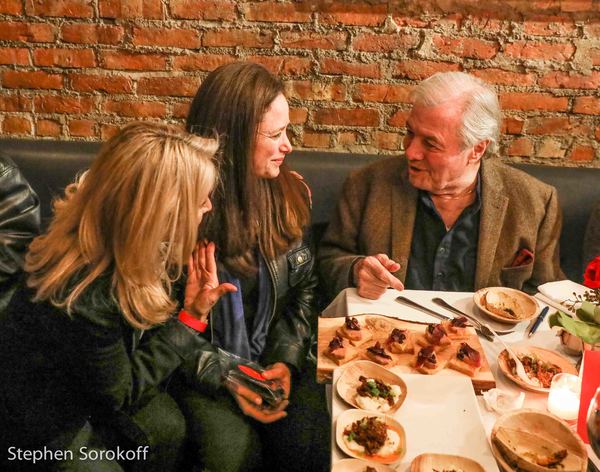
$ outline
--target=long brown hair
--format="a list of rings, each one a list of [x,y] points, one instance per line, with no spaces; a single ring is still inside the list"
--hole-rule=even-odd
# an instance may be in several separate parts
[[[252,274],[256,268],[253,251],[258,245],[266,258],[270,260],[285,252],[293,241],[299,239],[310,218],[306,190],[301,182],[283,165],[277,178],[273,179],[258,178],[253,174],[252,161],[259,125],[265,113],[275,98],[283,93],[283,83],[260,64],[238,62],[218,67],[205,78],[194,99],[185,125],[189,131],[205,136],[220,135],[221,146],[218,154],[220,179],[213,196],[215,210],[207,218],[202,235],[217,244],[221,260],[230,271],[237,275]]]
[[[200,205],[208,196],[215,184],[216,171],[212,158],[218,146],[216,141],[195,136],[178,127],[154,123],[134,123],[125,127],[105,144],[87,172],[79,180],[67,187],[64,198],[54,201],[54,216],[47,233],[33,240],[26,258],[27,285],[36,290],[35,301],[47,300],[71,313],[72,306],[90,284],[103,275],[111,275],[111,295],[117,302],[125,319],[134,327],[143,328],[165,321],[177,306],[171,298],[171,283],[180,276],[197,241]]]

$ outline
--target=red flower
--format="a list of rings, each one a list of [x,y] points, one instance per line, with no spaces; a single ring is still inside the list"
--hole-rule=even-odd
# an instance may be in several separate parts
[[[600,288],[600,256],[597,256],[589,263],[585,271],[584,276],[584,281],[583,283],[586,287],[594,289],[596,288]]]

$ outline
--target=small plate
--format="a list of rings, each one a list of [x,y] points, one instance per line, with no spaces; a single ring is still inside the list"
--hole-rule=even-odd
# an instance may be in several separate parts
[[[485,472],[482,466],[477,462],[469,458],[455,455],[441,454],[426,453],[415,457],[411,464],[410,472],[431,472],[445,470],[460,470],[464,472]]]
[[[528,354],[535,354],[540,360],[554,364],[561,368],[563,372],[578,375],[577,369],[570,361],[556,352],[533,346],[515,346],[511,348],[517,356]],[[498,355],[498,365],[503,374],[512,381],[522,388],[531,391],[543,393],[548,393],[550,389],[536,386],[528,384],[513,374],[508,364],[509,355],[505,349]]]
[[[332,466],[332,472],[364,472],[367,466],[368,466],[374,469],[378,472],[394,472],[396,470],[386,465],[370,462],[365,462],[364,460],[354,459],[342,459]]]
[[[356,409],[349,409],[339,415],[336,422],[336,441],[341,450],[348,455],[354,458],[390,465],[398,463],[402,458],[406,452],[406,437],[404,429],[400,423],[390,416],[379,413]],[[343,438],[343,434],[346,427],[359,420],[367,417],[376,417],[393,429],[399,434],[399,446],[396,453],[384,456],[377,455],[369,456],[349,449]]]
[[[362,407],[356,403],[357,390],[356,390],[360,383],[359,378],[361,375],[369,378],[375,378],[391,385],[399,385],[402,390],[395,404],[385,413],[392,414],[397,411],[404,401],[407,394],[407,388],[405,382],[397,375],[385,368],[373,362],[365,360],[359,360],[351,363],[346,367],[338,380],[336,385],[337,391],[341,398],[353,407],[360,409]]]
[[[575,457],[581,465],[577,472],[585,472],[587,468],[587,454],[586,447],[582,441],[570,428],[566,423],[555,416],[538,410],[523,409],[518,411],[505,414],[496,421],[491,433],[491,441],[492,453],[503,469],[508,472],[525,471],[540,471],[565,470],[560,468],[551,469],[528,463],[531,457],[538,453],[546,455],[548,451],[543,448],[544,443],[552,443],[569,452],[567,456],[572,462]],[[517,431],[521,433],[521,437],[515,437],[511,444],[502,439],[504,429],[506,439],[506,430],[510,432],[509,437],[512,432]],[[517,461],[521,461],[517,470]],[[532,438],[539,437],[537,441]]]
[[[501,287],[489,287],[478,290],[473,297],[475,304],[481,312],[490,318],[505,324],[516,324],[536,317],[540,309],[538,304],[535,298],[521,291],[509,288]],[[498,307],[503,306],[512,310],[515,314],[515,318],[509,315],[503,316],[500,308],[493,312],[488,309],[491,302]]]

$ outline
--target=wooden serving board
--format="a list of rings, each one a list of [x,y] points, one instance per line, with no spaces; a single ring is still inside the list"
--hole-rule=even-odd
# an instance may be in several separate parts
[[[393,328],[406,329],[416,333],[416,337],[424,333],[428,323],[423,323],[408,321],[381,315],[355,315],[363,329],[369,329],[373,339],[357,347],[359,354],[354,360],[361,359],[369,359],[366,355],[366,349],[371,346],[377,341],[384,342]],[[321,317],[318,321],[318,340],[317,379],[319,383],[330,383],[333,376],[333,371],[338,365],[324,354],[337,329],[343,325],[344,317],[327,318]],[[438,360],[454,355],[460,342],[466,342],[473,348],[480,352],[482,363],[480,370],[471,378],[476,395],[495,387],[496,383],[492,373],[487,359],[478,337],[473,327],[467,327],[466,339],[458,341],[453,341],[453,345],[438,354]],[[415,344],[415,354],[392,354],[394,365],[388,368],[395,373],[419,373],[412,365],[420,347]],[[466,375],[448,367],[446,367],[434,375]]]

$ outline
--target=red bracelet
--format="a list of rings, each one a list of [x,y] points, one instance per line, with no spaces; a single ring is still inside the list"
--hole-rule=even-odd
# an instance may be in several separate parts
[[[179,313],[178,318],[182,323],[191,328],[199,332],[205,332],[206,328],[208,327],[208,323],[206,323],[194,317],[189,313],[183,309]]]

